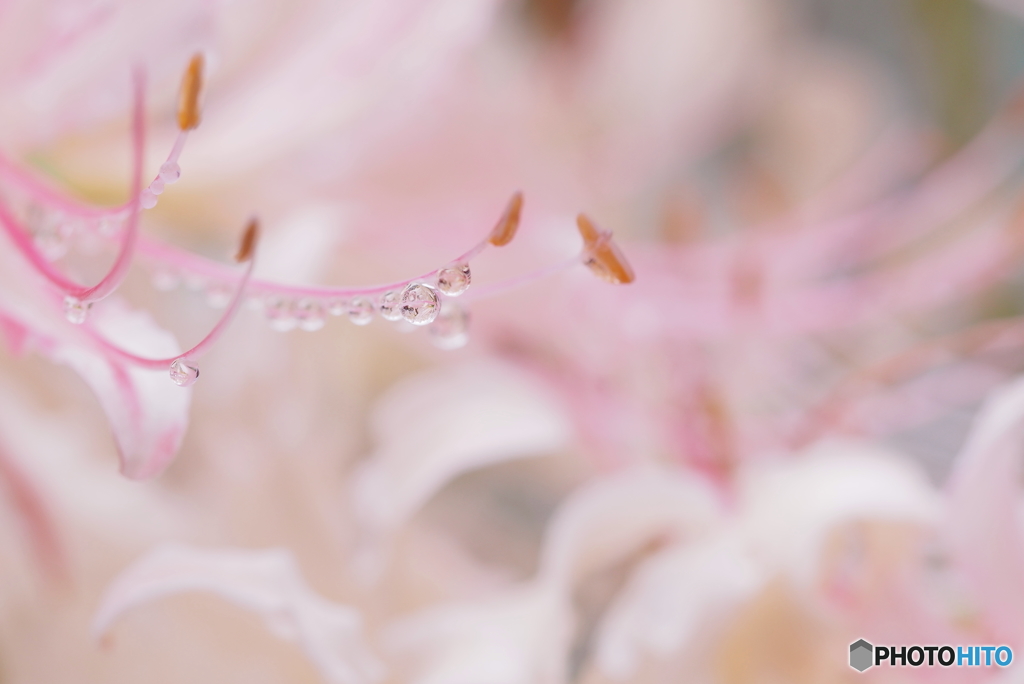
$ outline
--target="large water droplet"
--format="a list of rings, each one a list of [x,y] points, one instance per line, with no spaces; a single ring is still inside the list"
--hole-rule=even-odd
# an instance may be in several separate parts
[[[401,301],[400,294],[395,291],[389,291],[380,296],[379,302],[379,310],[382,317],[389,321],[394,321],[401,320],[403,317],[401,310]]]
[[[158,177],[152,181],[149,186],[149,190],[155,195],[160,195],[164,191],[165,187],[165,182],[162,178]]]
[[[460,264],[455,266],[442,269],[438,274],[437,287],[443,294],[453,297],[459,296],[469,288],[471,281],[471,274],[469,264]]]
[[[469,314],[463,307],[449,300],[444,302],[441,311],[429,328],[433,344],[440,349],[449,350],[460,348],[466,345],[468,341]]]
[[[65,297],[63,305],[65,315],[68,321],[77,325],[83,324],[86,320],[92,304],[91,302],[83,302],[77,298],[69,295]]]
[[[178,358],[173,361],[169,370],[169,374],[172,381],[177,385],[183,387],[187,387],[193,385],[197,380],[199,376],[199,371],[198,367],[189,364],[182,358]]]
[[[271,297],[265,303],[264,308],[264,312],[272,329],[281,332],[286,332],[296,328],[297,322],[292,313],[291,302],[285,298],[279,297]]]
[[[165,184],[172,184],[180,178],[180,168],[178,164],[174,162],[165,162],[160,168],[159,173],[159,177],[163,180]]]
[[[311,299],[303,299],[298,302],[294,308],[293,313],[298,323],[298,326],[303,330],[312,332],[322,329],[325,324],[325,314],[323,304],[317,300]]]
[[[401,312],[404,319],[416,325],[426,325],[434,321],[440,311],[440,301],[436,290],[432,287],[418,282],[407,286],[404,290],[401,297]]]
[[[364,297],[357,297],[350,302],[348,310],[348,316],[352,323],[360,326],[369,324],[372,320],[375,307],[372,301]]]

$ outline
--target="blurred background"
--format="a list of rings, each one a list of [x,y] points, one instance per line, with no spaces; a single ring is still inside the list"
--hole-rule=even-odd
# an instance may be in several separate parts
[[[80,682],[290,682],[450,684],[885,682],[1023,682],[1022,667],[849,667],[849,643],[1024,646],[1024,543],[1018,529],[1021,478],[1024,218],[1024,3],[1013,0],[483,0],[77,2],[9,0],[0,4],[0,212],[59,270],[81,283],[95,283],[113,263],[123,226],[80,207],[116,207],[130,199],[132,69],[145,73],[145,180],[156,176],[176,138],[179,82],[193,54],[205,57],[202,121],[180,155],[181,176],[141,218],[142,241],[124,285],[89,314],[131,351],[155,358],[190,347],[216,324],[241,271],[223,268],[250,216],[262,223],[253,290],[188,389],[112,355],[64,317],[61,298],[5,232],[0,274],[0,568],[0,684]],[[403,281],[448,265],[489,234],[517,190],[525,197],[516,240],[471,258],[472,284],[431,327],[349,316],[351,295],[297,295],[289,286],[358,286]],[[575,220],[580,211],[613,236],[637,280],[618,286],[594,277]]]

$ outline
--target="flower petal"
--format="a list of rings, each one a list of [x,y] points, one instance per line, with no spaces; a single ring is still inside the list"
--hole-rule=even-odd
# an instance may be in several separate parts
[[[333,684],[360,684],[381,679],[382,668],[363,642],[361,616],[352,608],[326,600],[308,587],[291,553],[282,549],[260,550],[227,549],[205,550],[168,543],[157,548],[125,570],[109,586],[93,621],[93,633],[98,638],[103,636],[124,612],[134,607],[171,595],[193,591],[211,592],[230,602],[260,614],[268,626],[278,637],[298,643],[325,679]]]

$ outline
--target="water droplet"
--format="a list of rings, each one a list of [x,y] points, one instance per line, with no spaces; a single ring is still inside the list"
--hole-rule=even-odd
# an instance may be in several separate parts
[[[469,314],[462,306],[450,301],[445,301],[439,314],[429,328],[433,344],[440,349],[449,350],[457,349],[466,345],[468,341]]]
[[[290,301],[281,297],[272,297],[265,302],[264,311],[272,329],[281,332],[286,332],[296,328],[297,322],[292,314]]]
[[[152,181],[149,186],[149,190],[155,195],[160,195],[164,191],[165,187],[165,182],[162,178],[158,177]]]
[[[329,301],[327,305],[327,310],[330,315],[335,316],[339,316],[347,314],[348,310],[348,303],[346,300],[337,298]]]
[[[375,307],[372,301],[364,297],[357,297],[350,302],[348,310],[348,316],[351,322],[361,326],[369,324],[372,320]]]
[[[231,301],[233,293],[232,289],[227,284],[218,283],[207,288],[206,295],[207,304],[211,307],[217,309],[222,309],[228,306]]]
[[[395,291],[388,291],[381,296],[379,302],[379,310],[381,315],[385,320],[392,321],[402,320],[403,316],[401,310],[401,301],[400,294]]]
[[[77,298],[69,295],[65,297],[63,305],[65,315],[68,321],[77,325],[83,324],[86,320],[92,304],[91,302],[83,302]]]
[[[153,287],[159,291],[166,292],[175,290],[181,283],[181,279],[178,273],[170,269],[162,268],[153,273],[151,278]]]
[[[156,195],[154,193],[147,189],[140,194],[140,206],[145,209],[150,209],[156,206],[158,200]]]
[[[193,385],[197,380],[199,376],[199,371],[198,367],[189,364],[182,358],[178,358],[173,361],[170,367],[169,374],[172,381],[177,385],[183,387],[187,387]]]
[[[293,314],[301,329],[312,332],[322,329],[325,325],[324,308],[321,302],[311,299],[303,299],[298,302],[294,308]]]
[[[436,290],[432,287],[419,283],[414,283],[407,286],[404,290],[401,297],[401,312],[404,319],[416,325],[426,325],[432,322],[437,316],[440,309],[440,301]]]
[[[471,272],[468,264],[460,264],[455,266],[442,269],[438,274],[437,287],[443,294],[453,297],[459,296],[469,288],[471,281]]]
[[[174,162],[166,162],[160,167],[159,176],[166,184],[171,184],[178,180],[180,177],[181,172],[178,164]]]

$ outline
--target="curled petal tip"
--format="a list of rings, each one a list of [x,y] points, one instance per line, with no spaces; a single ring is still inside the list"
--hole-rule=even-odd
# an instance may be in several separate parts
[[[504,212],[492,231],[488,239],[489,243],[495,246],[500,247],[508,244],[514,237],[518,228],[523,201],[523,196],[522,192],[516,192],[509,201]]]
[[[252,218],[247,226],[240,243],[238,251],[235,257],[235,261],[239,263],[243,263],[252,259],[254,254],[259,235],[259,228],[258,219]]]
[[[577,225],[584,242],[584,262],[598,277],[612,284],[629,284],[635,280],[635,273],[623,254],[612,240],[611,234],[600,231],[586,215],[580,213],[577,218]]]
[[[191,60],[183,78],[178,111],[178,120],[179,128],[184,131],[196,128],[200,122],[199,99],[203,83],[204,60],[202,54],[197,53]]]

